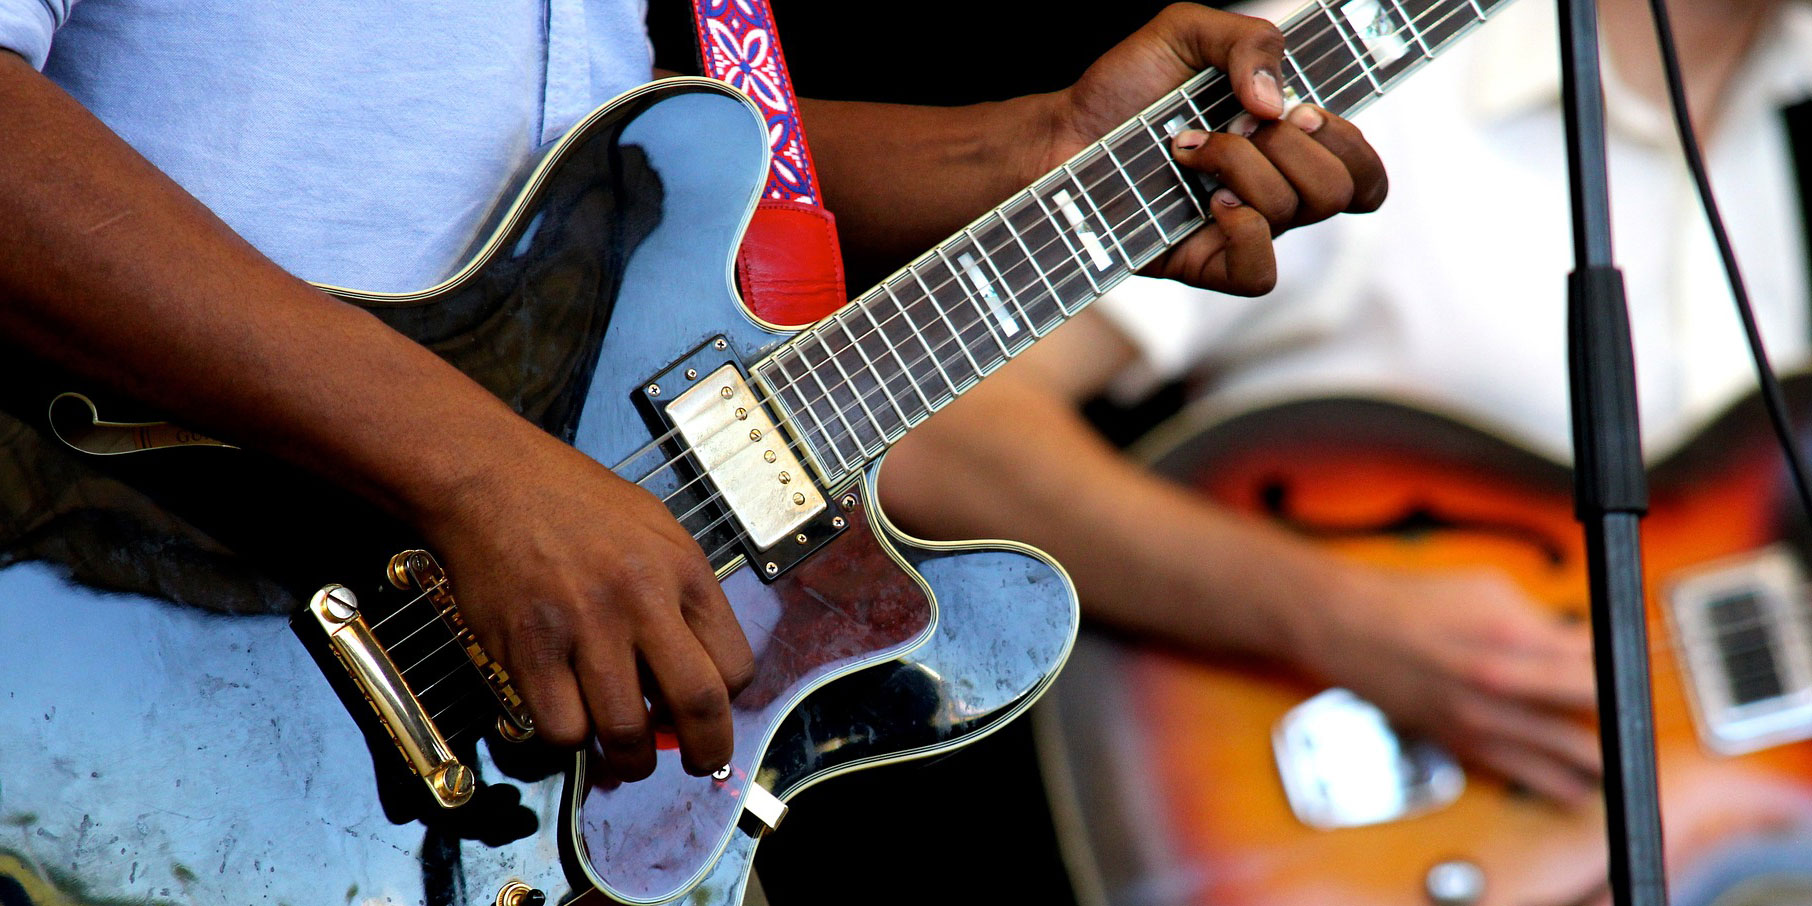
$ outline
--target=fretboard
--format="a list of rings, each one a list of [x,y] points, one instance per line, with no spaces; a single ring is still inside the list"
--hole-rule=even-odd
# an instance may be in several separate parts
[[[796,336],[755,368],[780,405],[785,419],[833,483],[854,474],[906,433],[1104,293],[1207,222],[1206,199],[1214,184],[1175,165],[1169,136],[1185,129],[1224,130],[1242,110],[1223,73],[1211,70],[1200,74],[825,320]],[[1287,95],[1350,117],[1480,23],[1510,0],[1316,0],[1281,24],[1286,40],[1282,76]]]

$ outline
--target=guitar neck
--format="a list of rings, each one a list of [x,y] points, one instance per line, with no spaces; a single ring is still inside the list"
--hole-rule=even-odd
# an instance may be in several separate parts
[[[1223,130],[1243,111],[1224,74],[1211,69],[1198,75],[826,319],[786,343],[754,369],[833,484],[859,472],[911,429],[1207,222],[1207,183],[1178,167],[1169,150],[1170,135],[1185,129]],[[1281,75],[1287,93],[1344,117],[1353,115],[1482,22],[1510,0],[1315,0],[1282,23],[1286,44]]]

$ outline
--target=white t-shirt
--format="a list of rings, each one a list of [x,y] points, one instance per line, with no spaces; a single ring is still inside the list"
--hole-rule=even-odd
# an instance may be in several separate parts
[[[1233,406],[1330,393],[1372,392],[1432,404],[1499,428],[1538,452],[1565,461],[1571,448],[1566,356],[1566,280],[1572,257],[1553,4],[1522,0],[1360,115],[1358,120],[1391,172],[1391,197],[1375,215],[1342,217],[1288,234],[1278,242],[1279,282],[1276,292],[1256,300],[1230,298],[1159,280],[1134,278],[1096,305],[1139,349],[1139,362],[1117,379],[1115,393],[1136,396],[1159,381],[1188,375],[1200,393]],[[1755,384],[1739,323],[1667,115],[1616,85],[1607,86],[1615,249],[1629,295],[1646,453],[1657,459]],[[1715,138],[1706,150],[1713,180],[1775,365],[1784,371],[1807,359],[1809,324],[1804,227],[1780,109],[1812,94],[1812,5],[1795,0],[1735,78]]]

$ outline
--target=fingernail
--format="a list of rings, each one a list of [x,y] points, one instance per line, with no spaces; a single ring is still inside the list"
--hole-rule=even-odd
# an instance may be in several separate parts
[[[1325,123],[1325,117],[1319,109],[1307,104],[1301,104],[1291,111],[1286,117],[1287,121],[1296,126],[1306,133],[1313,133],[1322,127]]]
[[[1255,73],[1253,78],[1255,99],[1261,104],[1275,111],[1279,114],[1283,113],[1284,101],[1277,76],[1269,70],[1261,69]]]
[[[1260,120],[1249,113],[1242,112],[1230,121],[1225,129],[1229,133],[1249,138],[1257,131],[1260,125]]]
[[[1184,150],[1191,150],[1199,147],[1206,142],[1208,135],[1205,131],[1197,130],[1186,130],[1177,134],[1174,139],[1177,148]]]
[[[1224,187],[1216,190],[1212,195],[1211,198],[1214,203],[1228,207],[1237,207],[1242,203],[1237,196],[1230,190]]]

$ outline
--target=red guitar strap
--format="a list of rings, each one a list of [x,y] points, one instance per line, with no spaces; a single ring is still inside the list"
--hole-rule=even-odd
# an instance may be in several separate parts
[[[780,325],[800,325],[819,320],[843,305],[847,299],[834,219],[823,206],[810,152],[801,126],[798,108],[767,0],[692,0],[702,74],[728,83],[748,96],[766,117],[771,147],[770,168],[762,199],[745,236],[737,260],[737,280],[745,301],[760,318]]]

